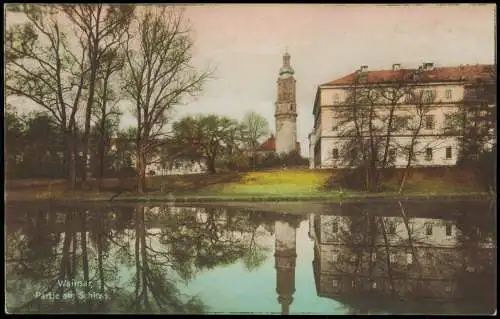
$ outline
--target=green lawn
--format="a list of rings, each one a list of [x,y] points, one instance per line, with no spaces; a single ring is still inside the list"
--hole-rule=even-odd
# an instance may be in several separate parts
[[[215,201],[226,200],[230,201],[239,200],[304,200],[323,199],[336,200],[344,198],[376,197],[397,195],[399,184],[403,171],[399,170],[382,181],[384,192],[376,194],[370,194],[357,190],[347,188],[344,181],[340,180],[342,174],[347,171],[334,170],[287,169],[240,173],[228,173],[149,177],[147,181],[148,193],[142,195],[134,193],[136,179],[123,180],[109,179],[105,181],[105,191],[98,193],[92,181],[86,190],[80,190],[73,193],[69,192],[63,181],[7,181],[7,198],[16,200],[29,199],[91,199],[96,200],[105,199],[119,195],[116,199],[144,200],[194,200]],[[402,195],[407,196],[457,195],[487,192],[478,185],[472,172],[460,170],[455,168],[415,169],[407,181],[406,186]]]
[[[321,189],[330,176],[327,172],[307,170],[275,170],[277,171],[255,172],[250,172],[242,176],[240,180],[232,182],[212,185],[202,189],[200,193],[207,194],[232,195],[293,195],[297,196],[302,195],[318,195],[322,193],[327,193]]]

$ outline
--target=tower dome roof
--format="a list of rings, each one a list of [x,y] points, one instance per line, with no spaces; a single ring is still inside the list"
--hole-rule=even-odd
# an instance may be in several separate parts
[[[293,75],[294,73],[294,71],[292,67],[290,66],[282,66],[280,69],[279,74],[282,75],[288,74]]]

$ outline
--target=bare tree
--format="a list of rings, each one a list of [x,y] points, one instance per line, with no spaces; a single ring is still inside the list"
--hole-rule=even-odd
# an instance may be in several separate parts
[[[336,108],[335,113],[335,123],[333,129],[337,135],[343,142],[341,147],[342,149],[341,161],[343,165],[353,166],[361,168],[364,172],[364,186],[367,191],[377,191],[378,187],[378,170],[380,159],[379,153],[382,146],[383,128],[379,115],[380,94],[375,85],[367,81],[366,73],[358,71],[355,75],[352,83],[347,90],[347,97],[344,103]]]
[[[243,128],[243,138],[245,142],[250,149],[252,156],[252,163],[253,169],[255,169],[256,151],[258,146],[261,139],[269,134],[269,126],[267,120],[262,116],[253,111],[252,111],[245,114],[242,124]]]
[[[87,155],[89,151],[89,137],[91,122],[91,116],[95,99],[95,95],[96,81],[101,63],[109,58],[109,51],[114,52],[124,38],[134,12],[134,6],[126,5],[81,4],[62,5],[62,10],[77,29],[80,34],[80,42],[86,43],[85,52],[89,66],[89,77],[87,101],[85,112],[85,122],[83,138],[83,158],[84,162],[82,180],[86,180],[86,173],[88,165],[87,160]]]
[[[383,151],[381,163],[381,168],[387,168],[394,160],[393,156],[391,156],[392,150],[396,148],[393,138],[397,133],[399,126],[398,112],[403,102],[403,98],[407,93],[409,83],[412,79],[414,72],[411,70],[401,69],[392,73],[394,74],[382,84],[375,84],[375,89],[380,97],[381,103],[386,105],[388,109],[383,111],[380,117],[382,123],[386,123],[383,146]]]
[[[117,95],[116,91],[110,86],[110,80],[114,74],[121,70],[123,66],[123,61],[118,54],[117,51],[110,51],[105,56],[101,70],[97,78],[97,86],[96,90],[97,96],[97,106],[93,113],[96,119],[96,124],[95,126],[99,134],[97,149],[98,157],[98,187],[101,191],[104,173],[106,146],[110,144],[111,133],[110,123],[114,118],[118,117],[121,113],[117,105],[120,100]]]
[[[407,103],[412,106],[409,112],[410,115],[400,117],[404,120],[406,130],[410,132],[410,140],[409,144],[400,146],[405,152],[407,159],[406,166],[400,184],[399,193],[402,193],[411,168],[417,154],[420,154],[422,149],[426,149],[429,145],[427,144],[422,148],[417,148],[422,130],[426,124],[425,121],[434,121],[432,117],[428,119],[425,118],[429,114],[432,104],[435,100],[435,92],[431,90],[425,90],[419,87],[413,86],[409,86],[406,93],[407,99]],[[434,127],[435,123],[431,123],[431,127]]]
[[[198,93],[202,89],[202,85],[209,76],[208,72],[198,73],[190,64],[192,59],[191,52],[193,42],[189,35],[189,29],[183,25],[183,10],[173,6],[155,6],[146,7],[143,14],[135,19],[137,37],[133,40],[130,33],[125,45],[126,69],[123,79],[124,89],[127,95],[135,103],[135,115],[137,119],[137,128],[136,145],[137,149],[136,162],[138,173],[138,190],[141,194],[145,189],[146,157],[161,143],[161,138],[164,134],[164,128],[168,118],[166,112],[174,106],[182,103],[184,97]]]
[[[65,155],[65,161],[68,171],[68,177],[72,189],[76,188],[76,166],[75,162],[76,142],[75,138],[76,132],[75,116],[79,106],[88,71],[84,64],[84,53],[80,57],[71,50],[67,35],[61,29],[61,24],[58,18],[58,8],[51,5],[29,5],[25,4],[11,8],[14,12],[23,13],[28,20],[25,24],[11,26],[6,33],[6,87],[7,95],[14,95],[26,98],[47,110],[55,119],[65,139],[66,150]],[[80,41],[80,46],[85,50],[86,44]]]

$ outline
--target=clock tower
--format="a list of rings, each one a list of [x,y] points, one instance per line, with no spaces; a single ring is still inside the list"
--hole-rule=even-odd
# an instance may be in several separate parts
[[[283,64],[280,70],[277,82],[277,100],[275,104],[276,143],[276,152],[279,154],[285,154],[297,150],[297,141],[296,120],[297,116],[296,103],[296,81],[294,77],[294,71],[290,64],[290,55],[286,51],[283,56]]]

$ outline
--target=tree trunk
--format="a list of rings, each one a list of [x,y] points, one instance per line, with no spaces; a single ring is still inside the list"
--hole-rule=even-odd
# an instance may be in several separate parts
[[[407,177],[407,171],[406,169],[403,175],[403,177],[401,181],[400,186],[398,193],[401,194],[404,188]]]
[[[101,136],[101,137],[98,148],[98,158],[99,156],[98,162],[99,160],[98,167],[98,177],[97,175],[98,181],[98,190],[102,192],[102,184],[104,176],[104,168],[105,148],[105,143],[104,136]]]
[[[84,280],[87,285],[89,282],[89,264],[88,260],[87,237],[87,232],[86,223],[87,213],[84,209],[80,213],[82,225],[81,235],[80,240],[81,238],[82,259],[83,273]],[[89,288],[86,284],[84,287],[85,294],[89,293]],[[89,300],[91,299],[87,299],[87,303]]]
[[[209,158],[207,161],[208,166],[208,170],[211,174],[215,174],[216,173],[215,162],[215,158]]]
[[[82,182],[86,182],[87,178],[87,170],[88,166],[87,159],[87,155],[89,152],[89,137],[91,120],[91,116],[93,105],[94,100],[95,86],[96,76],[98,68],[97,57],[97,45],[89,46],[89,57],[91,62],[91,66],[89,86],[89,93],[86,107],[85,122],[84,139],[83,143],[84,147],[83,152],[83,160],[84,164],[82,168]]]
[[[74,136],[70,128],[64,132],[65,136],[65,141],[66,145],[65,152],[65,161],[67,164],[67,176],[71,191],[76,189],[76,168],[75,149]]]
[[[408,176],[410,167],[411,167],[411,159],[413,155],[413,140],[411,146],[411,147],[407,164],[401,181],[400,186],[398,193],[400,194],[402,193]]]
[[[145,156],[144,151],[140,150],[139,149],[137,156],[137,162],[138,180],[138,192],[142,194],[145,192],[146,169]]]

